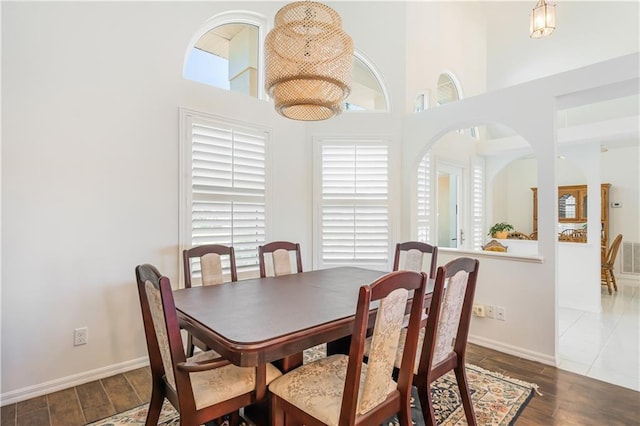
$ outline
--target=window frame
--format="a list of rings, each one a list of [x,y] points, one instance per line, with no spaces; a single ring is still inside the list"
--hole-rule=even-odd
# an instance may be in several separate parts
[[[253,131],[264,132],[265,136],[264,141],[264,229],[265,242],[269,241],[272,224],[270,203],[271,185],[271,143],[273,130],[265,126],[249,123],[186,108],[179,108],[180,119],[179,124],[180,130],[179,145],[179,233],[178,254],[180,275],[178,280],[180,288],[184,287],[184,272],[182,262],[182,250],[193,247],[192,218],[193,195],[192,186],[192,132],[191,123],[196,122],[205,123],[207,122],[239,130],[248,129]],[[258,277],[259,273],[257,251],[256,247],[256,265],[248,270],[242,271],[238,270],[238,279]],[[220,201],[234,200],[234,195],[220,195]],[[245,202],[244,197],[240,196],[239,202]]]
[[[257,91],[256,99],[261,100],[267,100],[269,99],[264,88],[264,70],[265,66],[264,59],[264,40],[269,29],[267,17],[259,13],[245,10],[233,10],[220,13],[215,15],[210,18],[194,33],[189,42],[183,58],[182,77],[184,79],[187,64],[191,51],[202,36],[213,29],[217,27],[229,24],[243,24],[256,26],[258,30],[258,50]],[[195,80],[194,82],[207,85],[211,87],[216,87]]]
[[[349,136],[345,137],[331,136],[313,137],[313,187],[312,191],[313,209],[312,215],[313,241],[313,268],[316,269],[335,266],[358,266],[372,268],[390,269],[393,262],[394,249],[398,231],[398,194],[401,190],[398,188],[400,167],[399,154],[390,136],[378,135],[375,136]],[[322,246],[322,209],[323,205],[322,174],[322,146],[327,145],[339,145],[342,144],[347,146],[356,145],[384,145],[387,149],[387,197],[386,201],[387,213],[387,258],[382,262],[377,263],[371,261],[335,263],[323,263],[322,257],[323,253]],[[365,205],[371,202],[368,200],[361,203]]]

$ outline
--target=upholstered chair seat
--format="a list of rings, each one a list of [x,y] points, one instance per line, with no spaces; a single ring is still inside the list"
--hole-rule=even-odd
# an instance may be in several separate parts
[[[196,410],[226,401],[238,396],[252,392],[256,388],[255,377],[255,368],[251,367],[240,367],[230,364],[219,368],[198,372],[190,373],[191,384],[195,402]],[[218,358],[220,356],[214,351],[200,352],[187,360],[187,363],[192,363],[201,362]],[[269,383],[283,374],[271,364],[266,364],[266,383]]]
[[[326,424],[332,426],[338,426],[348,364],[348,355],[336,354],[302,366],[271,383],[269,388],[270,392],[277,395]],[[360,405],[367,375],[367,364],[363,363],[358,396],[358,406]],[[389,377],[386,383],[379,383],[380,388],[387,388],[385,395],[393,393],[397,388],[397,383]]]

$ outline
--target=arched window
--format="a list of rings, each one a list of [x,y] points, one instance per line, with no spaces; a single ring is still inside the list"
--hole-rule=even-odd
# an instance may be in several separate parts
[[[462,91],[458,79],[450,72],[447,71],[440,74],[437,84],[437,105],[442,105],[448,103],[457,101],[463,98]],[[479,132],[477,127],[473,127],[466,129],[461,129],[460,132],[465,133],[469,136],[475,139],[479,139]]]
[[[266,20],[259,15],[249,12],[226,12],[210,19],[197,33],[192,40],[185,62],[183,73],[184,78],[215,86],[222,89],[241,93],[258,98],[263,98],[263,80],[262,73],[264,31]]]
[[[437,105],[442,105],[450,102],[454,102],[460,100],[460,91],[459,86],[456,82],[453,76],[449,73],[441,73],[438,79],[437,86]]]
[[[373,66],[362,54],[355,52],[353,64],[353,78],[351,92],[345,102],[345,111],[389,111],[388,92],[384,87],[379,73]]]
[[[241,93],[260,99],[265,99],[264,82],[264,40],[266,33],[266,18],[253,12],[244,11],[240,12],[227,12],[214,16],[193,36],[186,56],[183,74],[184,78],[223,89]],[[353,65],[353,76],[351,92],[345,103],[345,111],[389,111],[389,92],[383,84],[379,73],[371,63],[361,54],[355,51]]]

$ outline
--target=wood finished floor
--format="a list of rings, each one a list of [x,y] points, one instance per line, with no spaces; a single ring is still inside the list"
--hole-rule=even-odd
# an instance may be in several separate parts
[[[467,353],[467,362],[511,377],[539,384],[540,395],[535,395],[516,422],[517,425],[551,425],[586,426],[590,425],[625,426],[640,425],[640,393],[573,373],[470,344]],[[148,401],[150,397],[150,370],[146,367],[25,401],[5,406],[1,408],[1,426],[70,426],[83,425],[134,407]]]

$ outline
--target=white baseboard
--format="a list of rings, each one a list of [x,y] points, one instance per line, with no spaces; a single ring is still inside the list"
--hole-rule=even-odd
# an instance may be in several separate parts
[[[29,399],[90,382],[143,367],[149,364],[148,356],[140,358],[76,374],[47,382],[15,390],[0,394],[0,406],[23,401]]]
[[[515,356],[517,356],[528,360],[535,361],[548,365],[556,367],[557,365],[555,357],[541,353],[510,345],[490,339],[478,336],[469,335],[468,341],[475,344],[492,349]]]
[[[640,276],[632,274],[615,273],[617,274],[615,275],[619,285],[622,284],[640,287]]]

